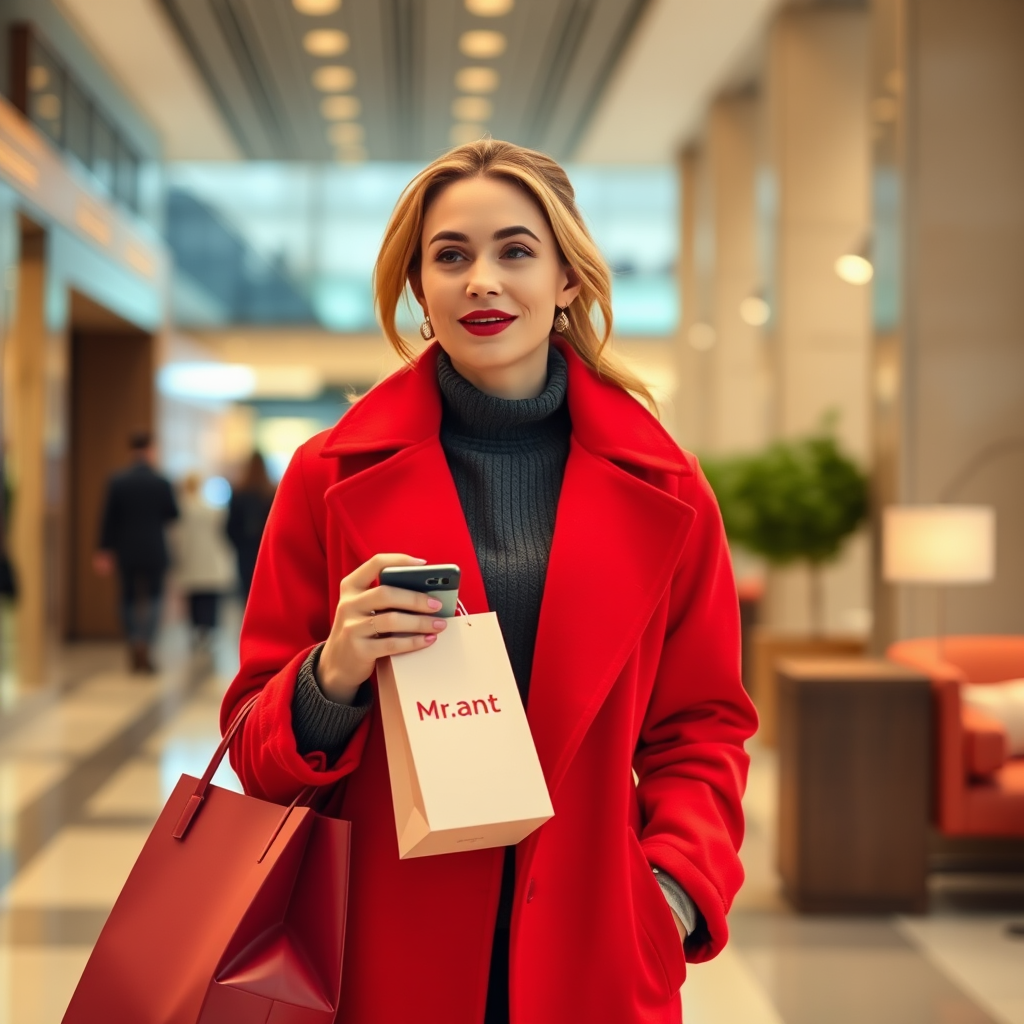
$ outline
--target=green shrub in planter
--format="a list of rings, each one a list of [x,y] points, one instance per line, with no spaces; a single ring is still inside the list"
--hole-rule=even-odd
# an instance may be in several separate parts
[[[760,454],[722,459],[710,458],[701,462],[721,507],[725,528],[730,540],[778,566],[804,561],[810,564],[812,580],[812,622],[815,633],[820,632],[823,617],[821,579],[821,566],[838,558],[844,542],[868,515],[868,480],[859,468],[841,452],[829,424],[816,434],[802,439],[776,442]]]

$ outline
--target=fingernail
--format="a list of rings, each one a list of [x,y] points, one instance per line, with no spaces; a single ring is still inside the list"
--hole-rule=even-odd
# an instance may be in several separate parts
[[[430,610],[436,610],[442,608],[442,602],[435,598],[429,598],[427,603]]]
[[[446,625],[446,619],[435,619],[433,622],[433,628],[437,630],[445,629]]]
[[[420,564],[427,564],[427,560],[422,558],[415,558],[414,561]]]
[[[431,644],[435,642],[437,638],[436,634],[425,635],[424,640],[425,644]]]

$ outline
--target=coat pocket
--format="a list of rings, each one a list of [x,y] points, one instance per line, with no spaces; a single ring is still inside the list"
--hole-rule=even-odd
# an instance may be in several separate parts
[[[638,944],[646,945],[648,973],[666,1000],[671,998],[683,984],[686,972],[685,956],[672,913],[637,837],[632,828],[627,828],[627,842],[629,847],[631,882],[636,919]]]

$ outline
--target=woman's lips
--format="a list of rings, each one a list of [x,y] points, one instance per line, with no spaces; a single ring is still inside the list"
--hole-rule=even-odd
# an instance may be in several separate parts
[[[487,310],[483,311],[475,311],[458,320],[469,333],[477,336],[489,336],[498,334],[509,326],[518,317],[496,310]]]

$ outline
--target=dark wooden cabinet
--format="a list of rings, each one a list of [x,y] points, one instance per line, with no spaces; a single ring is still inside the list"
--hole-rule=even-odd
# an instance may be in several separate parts
[[[885,661],[863,659],[791,660],[779,663],[779,861],[785,897],[800,911],[839,912],[923,912],[927,905],[927,851],[932,750],[930,682],[926,676]]]

